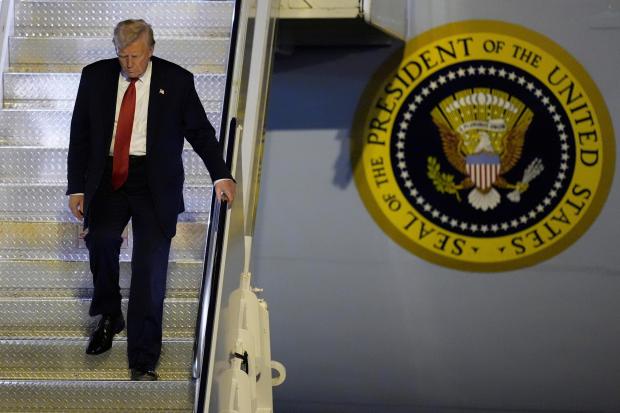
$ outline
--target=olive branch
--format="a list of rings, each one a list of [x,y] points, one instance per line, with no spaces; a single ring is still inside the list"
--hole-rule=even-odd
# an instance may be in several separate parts
[[[427,164],[427,175],[431,180],[435,187],[438,192],[443,193],[454,194],[460,203],[461,199],[458,190],[462,188],[454,183],[454,176],[446,173],[442,173],[440,169],[440,165],[435,157],[428,157]]]

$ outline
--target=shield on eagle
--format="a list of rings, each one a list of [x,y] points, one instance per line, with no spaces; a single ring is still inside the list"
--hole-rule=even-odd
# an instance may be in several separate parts
[[[500,173],[501,166],[499,154],[491,153],[480,153],[466,156],[466,169],[471,180],[480,191],[485,192],[491,189]]]

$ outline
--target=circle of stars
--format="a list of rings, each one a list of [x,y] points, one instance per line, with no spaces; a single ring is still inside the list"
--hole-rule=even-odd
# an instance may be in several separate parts
[[[468,231],[472,233],[495,234],[501,231],[514,230],[534,219],[552,205],[554,199],[558,197],[568,177],[570,156],[567,129],[557,108],[552,103],[550,98],[532,82],[514,72],[492,66],[481,65],[476,67],[472,65],[466,68],[461,67],[444,75],[439,76],[420,89],[418,93],[413,97],[413,102],[409,104],[402,120],[398,125],[396,148],[397,165],[406,190],[417,205],[419,209],[445,225],[463,231]],[[458,220],[450,217],[429,203],[415,186],[405,163],[405,147],[407,132],[414,114],[422,102],[436,90],[454,80],[475,75],[488,75],[510,80],[525,88],[535,96],[544,106],[553,120],[561,142],[561,161],[559,171],[552,188],[541,202],[527,213],[503,222],[482,225]]]

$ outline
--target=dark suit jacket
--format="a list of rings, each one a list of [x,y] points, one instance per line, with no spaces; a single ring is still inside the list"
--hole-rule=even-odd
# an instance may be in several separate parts
[[[215,136],[215,131],[209,122],[195,89],[193,75],[188,71],[175,64],[152,56],[152,70],[148,111],[146,149],[147,178],[158,218],[165,234],[171,237],[175,235],[177,215],[184,210],[182,191],[184,179],[182,152],[185,138],[205,163],[213,181],[231,176],[222,158],[222,153]],[[94,62],[83,69],[72,118],[68,159],[68,194],[85,193],[85,227],[88,227],[88,213],[89,205],[101,182],[112,139],[120,65],[116,58]]]

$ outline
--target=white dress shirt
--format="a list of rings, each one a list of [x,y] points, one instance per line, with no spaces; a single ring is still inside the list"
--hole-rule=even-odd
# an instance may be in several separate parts
[[[135,82],[136,94],[136,103],[129,151],[129,155],[142,156],[146,155],[146,145],[147,123],[150,85],[152,69],[152,62],[149,62],[145,73]],[[114,126],[113,131],[109,154],[112,156],[114,152],[114,145],[119,115],[124,95],[130,84],[130,79],[126,77],[121,70],[119,76]]]

